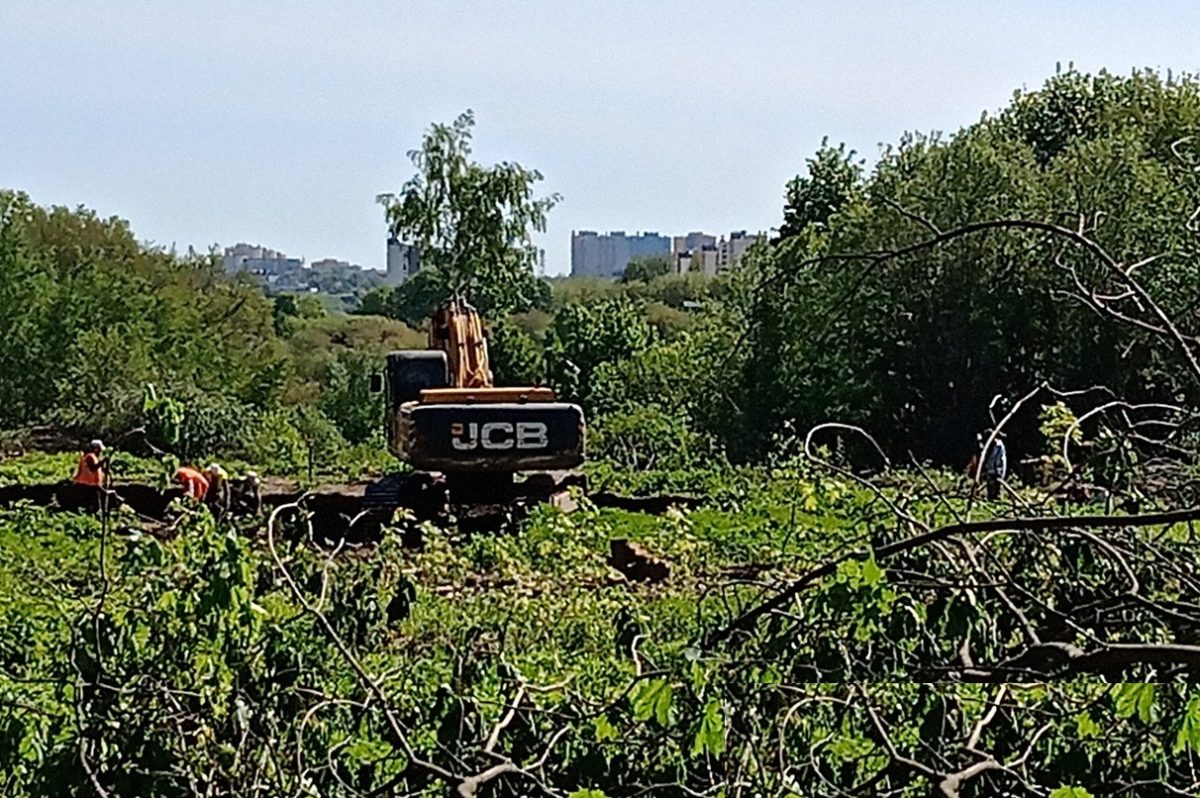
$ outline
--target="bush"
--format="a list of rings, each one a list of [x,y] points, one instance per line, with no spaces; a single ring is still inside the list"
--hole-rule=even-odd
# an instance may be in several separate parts
[[[692,429],[688,417],[679,411],[672,411],[652,404],[627,409],[600,416],[592,421],[589,439],[589,456],[609,460],[619,467],[637,470],[666,469],[678,469],[707,464],[716,454],[710,442]]]
[[[293,414],[285,411],[277,410],[262,413],[248,430],[244,444],[237,453],[246,460],[272,472],[291,474],[301,473],[308,466],[308,446],[303,435],[296,427]]]
[[[536,385],[545,383],[545,367],[544,346],[537,337],[511,322],[501,321],[491,325],[488,343],[489,358],[496,385],[503,386]]]
[[[328,368],[326,381],[322,388],[319,409],[345,440],[355,444],[364,442],[380,432],[384,424],[383,402],[381,397],[370,390],[371,376],[380,371],[383,363],[382,357],[352,351],[339,353]]]
[[[646,349],[652,341],[653,332],[636,306],[626,299],[611,299],[586,306],[572,305],[563,308],[555,319],[553,330],[553,346],[550,378],[553,385],[565,395],[587,403],[590,399],[593,375],[602,364],[622,360]]]

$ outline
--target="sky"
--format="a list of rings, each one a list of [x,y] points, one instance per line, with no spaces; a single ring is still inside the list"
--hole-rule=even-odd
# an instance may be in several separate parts
[[[375,195],[397,190],[414,171],[406,156],[433,121],[449,121],[468,107],[476,112],[475,156],[480,162],[515,161],[544,173],[543,192],[563,195],[538,243],[545,248],[548,274],[568,271],[572,229],[715,233],[768,229],[780,223],[784,188],[826,136],[872,159],[906,130],[952,132],[1003,106],[1017,88],[1036,88],[1061,65],[1127,74],[1134,67],[1200,72],[1200,3],[1108,0],[774,1],[624,0],[338,0],[206,0],[202,2],[0,0],[0,187],[24,191],[41,204],[83,206],[128,219],[139,237],[156,245],[203,249],[249,241],[314,261],[328,256],[379,268],[385,263],[386,225]]]

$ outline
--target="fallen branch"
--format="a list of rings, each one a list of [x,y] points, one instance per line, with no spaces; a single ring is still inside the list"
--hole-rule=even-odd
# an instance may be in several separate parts
[[[875,548],[874,555],[877,561],[908,552],[932,543],[956,536],[1001,531],[1024,533],[1076,528],[1120,528],[1158,526],[1200,520],[1200,507],[1128,516],[1110,515],[1061,516],[990,519],[983,521],[955,523]],[[856,551],[826,562],[802,574],[771,598],[746,611],[705,640],[705,646],[711,647],[726,640],[736,633],[751,630],[762,617],[781,609],[807,588],[819,581],[834,574],[843,562],[865,556],[866,552]]]

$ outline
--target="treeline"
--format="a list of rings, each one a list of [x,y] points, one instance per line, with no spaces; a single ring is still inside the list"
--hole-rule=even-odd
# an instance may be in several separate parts
[[[324,465],[336,464],[355,443],[369,446],[382,427],[379,406],[367,392],[369,376],[384,350],[419,344],[421,338],[403,324],[385,319],[330,317],[315,299],[284,297],[269,301],[255,283],[225,276],[216,257],[191,253],[184,256],[142,245],[124,220],[101,218],[87,209],[41,208],[19,193],[0,192],[0,359],[0,429],[50,424],[82,436],[121,437],[149,422],[150,442],[184,458],[221,455],[293,472],[307,466],[311,452]]]
[[[869,174],[843,149],[824,148],[810,163],[809,173],[789,183],[782,239],[742,277],[732,315],[743,336],[722,393],[740,406],[723,420],[730,438],[756,450],[788,418],[806,425],[832,418],[868,428],[892,454],[963,463],[974,445],[974,433],[992,422],[989,410],[998,395],[1011,403],[1042,383],[1069,392],[1103,386],[1089,397],[1065,397],[1066,405],[1115,399],[1195,404],[1197,379],[1171,326],[1189,338],[1196,330],[1200,305],[1196,215],[1200,200],[1200,82],[1142,71],[1127,77],[1070,72],[1053,77],[1038,91],[1016,93],[1008,106],[947,138],[912,134],[886,149]],[[1029,452],[1039,431],[1036,406],[1013,418],[1018,448]],[[998,419],[1012,406],[999,401],[992,410]],[[862,253],[904,253],[864,258]]]
[[[834,420],[869,429],[891,456],[962,465],[973,450],[977,433],[1038,385],[1135,402],[1192,402],[1199,376],[1179,352],[1198,322],[1196,210],[1200,205],[1200,90],[1196,79],[1141,72],[1123,77],[1066,72],[951,136],[910,134],[885,149],[871,168],[845,147],[823,146],[788,185],[778,236],[749,253],[738,270],[714,279],[663,274],[659,264],[642,264],[620,283],[534,278],[529,233],[540,228],[555,198],[532,199],[538,173],[507,163],[486,169],[469,160],[471,116],[433,128],[413,160],[420,173],[397,195],[382,196],[393,231],[423,243],[428,267],[402,287],[370,293],[356,318],[331,318],[283,298],[273,305],[251,286],[222,277],[211,258],[149,250],[138,244],[126,224],[81,211],[40,209],[19,195],[4,195],[0,251],[0,330],[8,344],[0,355],[0,426],[49,421],[97,431],[121,430],[138,422],[144,385],[152,383],[184,402],[199,425],[208,406],[237,440],[196,432],[197,448],[238,449],[248,457],[295,462],[311,441],[328,454],[347,444],[378,442],[380,405],[365,392],[370,373],[388,347],[424,345],[418,329],[432,305],[461,290],[488,316],[495,373],[501,383],[549,383],[590,413],[592,455],[633,467],[684,468],[719,457],[753,462],[814,424]],[[1018,414],[1009,426],[1018,452],[1042,446],[1038,401]],[[244,440],[258,428],[262,445]]]
[[[557,308],[539,342],[548,353],[543,372],[552,383],[586,404],[592,415],[594,451],[639,466],[726,456],[754,461],[813,425],[834,420],[864,427],[894,456],[962,466],[976,447],[976,434],[994,424],[1037,386],[1083,394],[1062,396],[1068,414],[1115,400],[1193,405],[1199,373],[1182,352],[1195,341],[1200,303],[1197,212],[1200,202],[1200,86],[1195,79],[1140,72],[1126,76],[1057,74],[1038,90],[1017,92],[1008,106],[949,136],[909,134],[884,150],[872,168],[844,147],[823,146],[787,187],[782,225],[771,244],[753,251],[741,269],[708,282],[646,274],[590,292],[567,282],[559,286]],[[1017,455],[1042,449],[1048,389],[1017,413],[1008,426]]]

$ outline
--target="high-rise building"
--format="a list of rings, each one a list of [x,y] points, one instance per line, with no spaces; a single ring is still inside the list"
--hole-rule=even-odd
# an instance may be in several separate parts
[[[332,273],[343,272],[348,272],[352,269],[361,268],[351,264],[347,261],[340,260],[333,258],[325,258],[320,260],[314,261],[310,264],[310,268],[315,272],[328,272]]]
[[[718,245],[719,258],[718,263],[718,269],[722,270],[735,267],[749,248],[766,238],[762,234],[750,235],[744,230],[732,232],[727,241],[723,236]]]
[[[258,275],[276,277],[288,274],[303,267],[305,260],[298,258],[289,258],[283,253],[262,246],[240,243],[225,249],[222,259],[223,267],[227,273],[240,272],[247,272]]]
[[[765,238],[761,234],[751,235],[744,230],[732,232],[727,240],[723,235],[719,240],[714,236],[698,232],[694,232],[673,239],[672,254],[673,271],[677,274],[684,274],[690,271],[702,272],[712,277],[719,272],[736,266],[749,248]]]
[[[707,248],[714,248],[717,242],[716,237],[700,232],[693,231],[684,236],[677,236],[672,239],[671,264],[676,274],[682,274],[694,270],[701,271],[705,262],[705,257],[692,255],[703,252]]]
[[[416,274],[420,268],[419,252],[416,246],[401,242],[394,236],[390,236],[387,241],[386,270],[385,284],[394,286],[402,284]]]
[[[673,243],[672,250],[674,253],[685,252],[702,249],[706,246],[715,246],[717,242],[717,237],[700,232],[691,232],[684,236],[677,236],[673,238]]]
[[[585,276],[609,278],[619,277],[624,271],[629,262],[634,259],[669,255],[671,250],[669,239],[654,232],[644,232],[630,237],[623,231],[612,231],[606,234],[599,234],[594,231],[572,231],[571,276]]]

